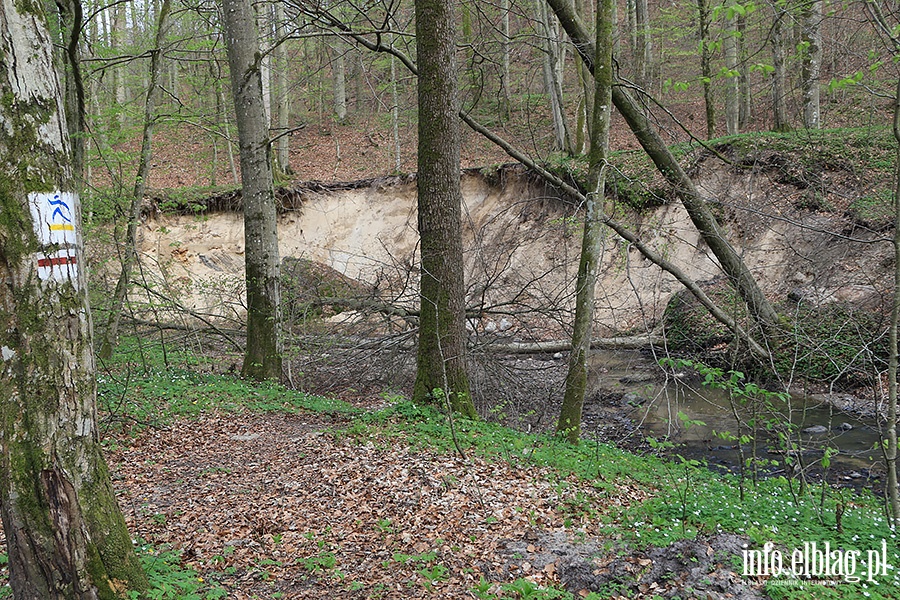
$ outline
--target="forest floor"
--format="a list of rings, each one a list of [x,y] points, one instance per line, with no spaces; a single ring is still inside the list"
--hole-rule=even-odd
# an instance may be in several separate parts
[[[759,595],[735,570],[732,563],[748,540],[730,534],[679,542],[666,550],[632,551],[603,532],[608,515],[653,496],[654,490],[625,479],[602,491],[590,481],[542,467],[520,456],[500,460],[417,447],[404,438],[372,430],[347,416],[300,411],[295,413],[205,413],[196,419],[178,419],[164,428],[147,429],[133,439],[124,438],[108,456],[131,533],[152,548],[178,548],[183,565],[194,570],[208,593],[223,592],[227,598],[517,598],[539,588],[566,589],[577,597],[653,597],[753,598]]]

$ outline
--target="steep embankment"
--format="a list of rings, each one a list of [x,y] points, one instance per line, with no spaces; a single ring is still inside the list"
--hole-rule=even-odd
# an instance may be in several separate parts
[[[890,263],[886,235],[851,210],[872,187],[846,165],[820,165],[814,175],[791,163],[791,155],[770,151],[745,153],[738,164],[726,164],[708,155],[696,159],[692,174],[714,204],[734,243],[773,300],[815,305],[837,302],[873,310],[881,308],[888,292]],[[515,302],[509,312],[523,316],[516,328],[542,315],[548,328],[571,304],[580,240],[579,212],[554,191],[517,168],[489,177],[471,171],[464,176],[466,254],[470,305],[475,310],[502,302]],[[297,186],[278,223],[282,257],[301,257],[325,265],[376,290],[377,296],[395,303],[409,303],[415,296],[416,258],[415,181],[393,177],[353,186]],[[141,248],[147,272],[188,293],[190,305],[205,312],[239,311],[243,265],[243,229],[239,212],[212,209],[197,215],[156,214],[147,218],[141,231]],[[597,297],[597,319],[605,334],[654,327],[678,284],[611,233],[605,243]],[[671,202],[629,217],[641,235],[698,281],[713,280],[722,274],[679,203]]]

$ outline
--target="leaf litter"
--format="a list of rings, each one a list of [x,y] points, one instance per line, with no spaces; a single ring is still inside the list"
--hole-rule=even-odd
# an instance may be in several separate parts
[[[563,487],[551,484],[550,469],[506,461],[459,457],[411,448],[404,439],[380,438],[362,440],[341,434],[330,419],[314,414],[246,414],[210,414],[195,420],[180,419],[164,430],[147,430],[108,455],[131,533],[148,544],[179,549],[185,565],[225,588],[231,598],[365,598],[472,597],[470,590],[483,578],[527,579],[539,585],[559,585],[559,576],[553,560],[523,561],[528,552],[539,555],[538,535],[554,534],[561,538],[598,536],[600,525],[593,519],[575,523],[561,508],[569,497],[589,498],[596,507],[621,506],[647,498],[647,492],[630,485],[621,485],[612,495],[572,476]],[[524,554],[509,551],[511,542],[533,537]]]

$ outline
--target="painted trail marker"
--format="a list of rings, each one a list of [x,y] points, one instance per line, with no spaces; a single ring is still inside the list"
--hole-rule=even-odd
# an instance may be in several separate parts
[[[71,249],[64,249],[53,253],[36,255],[38,270],[38,276],[42,281],[51,280],[62,282],[69,280],[74,282],[77,281],[77,260],[74,247]]]
[[[52,193],[30,193],[28,197],[36,234],[41,245],[76,246],[75,216],[78,199],[74,193],[57,191]]]
[[[43,281],[50,280],[60,282],[71,281],[78,287],[76,212],[78,197],[74,193],[57,191],[50,193],[29,193],[28,201],[33,220],[35,232],[43,250],[35,254],[38,276]]]

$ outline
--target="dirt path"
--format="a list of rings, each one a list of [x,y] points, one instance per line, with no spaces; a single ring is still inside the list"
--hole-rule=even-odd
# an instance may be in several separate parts
[[[318,415],[245,415],[208,416],[196,421],[179,421],[166,430],[147,431],[112,454],[110,460],[131,533],[156,546],[167,544],[183,550],[185,562],[206,580],[219,582],[232,598],[367,598],[466,597],[482,576],[502,578],[504,583],[524,576],[537,584],[559,584],[558,561],[578,555],[578,547],[567,544],[576,536],[585,541],[598,533],[596,521],[574,522],[559,509],[578,493],[601,510],[646,498],[647,491],[621,485],[619,494],[609,497],[574,479],[555,485],[544,470],[530,465],[459,458],[412,450],[402,439],[372,441],[335,434],[330,421]],[[526,560],[545,551],[541,540],[552,533],[556,560]],[[510,544],[523,545],[521,553],[510,552]],[[583,560],[595,546],[582,546]]]

